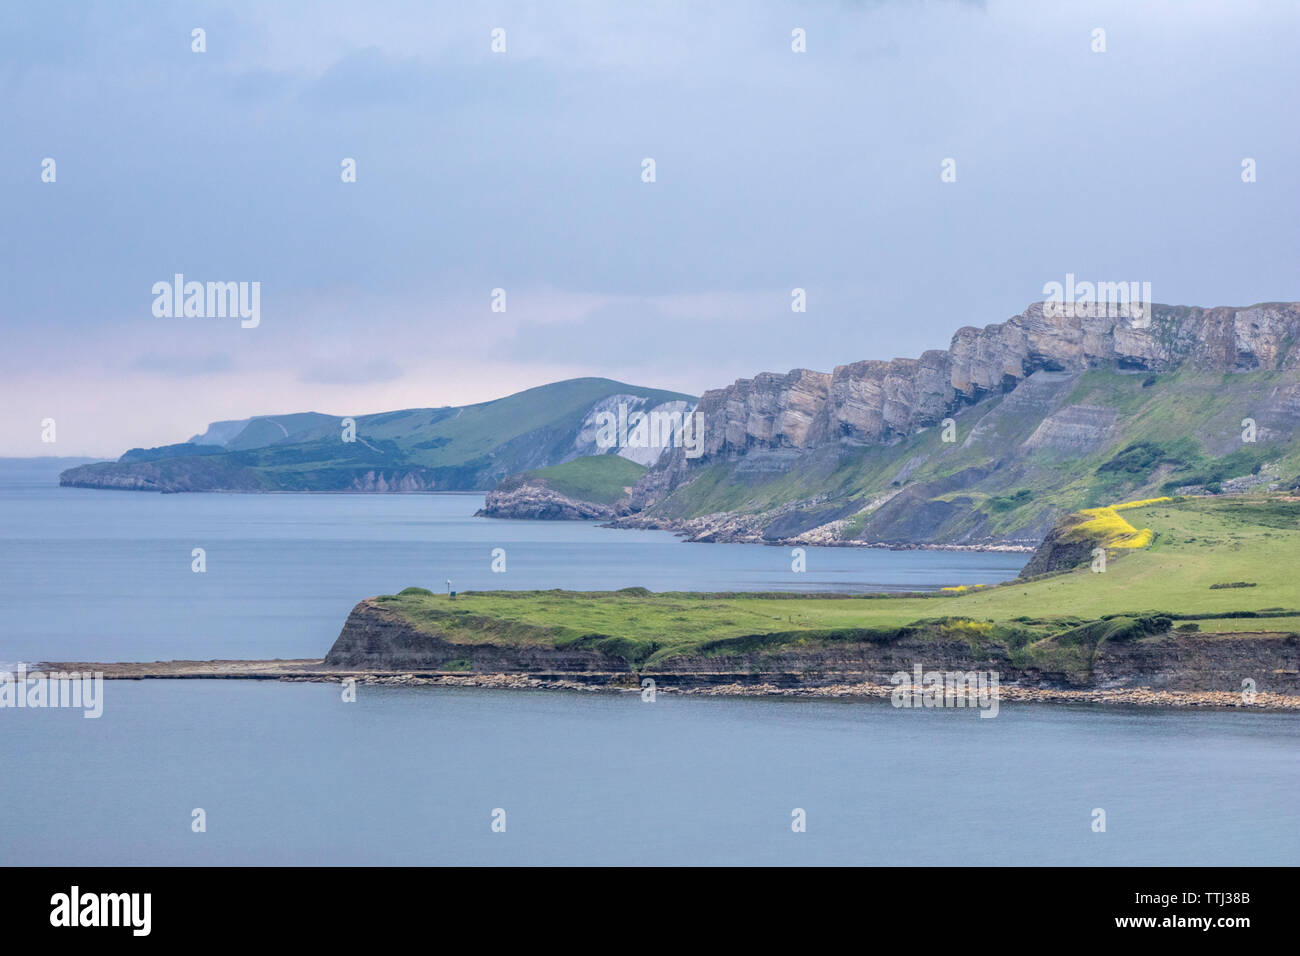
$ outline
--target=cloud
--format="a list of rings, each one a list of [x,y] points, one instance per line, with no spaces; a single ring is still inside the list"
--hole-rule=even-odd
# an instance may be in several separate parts
[[[224,372],[233,368],[234,364],[230,355],[224,353],[178,354],[165,355],[154,353],[149,353],[138,356],[127,365],[131,370],[169,377],[187,378]]]
[[[21,406],[24,417],[0,423],[0,450],[29,448],[34,420],[57,413],[89,451],[163,442],[231,409],[378,408],[487,398],[568,374],[605,374],[697,392],[755,372],[908,355],[947,345],[955,328],[1006,320],[1065,274],[1151,282],[1158,299],[1213,306],[1298,297],[1300,127],[1277,119],[1300,76],[1294,45],[1300,6],[1285,4],[989,4],[726,0],[711,5],[494,2],[492,10],[411,0],[332,0],[190,6],[145,0],[131,4],[0,4],[0,89],[5,95],[6,229],[0,231],[1,407]],[[163,322],[150,316],[150,285],[179,271],[195,279],[262,282],[262,324]],[[808,289],[808,313],[790,314],[790,288]],[[1090,53],[1090,30],[1104,23],[1110,51]],[[190,53],[189,30],[206,27],[209,53]],[[58,183],[40,183],[40,159],[58,159]],[[508,53],[491,54],[489,30],[507,28]],[[1240,161],[1258,159],[1259,183],[1240,182]],[[807,28],[808,53],[789,50],[793,26]],[[508,290],[508,313],[488,311],[494,287]],[[640,182],[641,158],[656,158],[658,182]],[[357,159],[357,183],[340,182],[342,158]],[[956,158],[958,181],[940,183],[943,158]],[[102,406],[133,409],[129,419],[95,418]]]
[[[756,340],[768,343],[767,357],[785,362],[803,335],[792,318],[789,289],[752,293],[693,293],[663,296],[610,296],[564,321],[522,321],[500,350],[505,357],[518,360],[587,363],[598,369],[602,363],[637,368],[705,369],[716,366],[716,355],[734,352],[737,340],[750,345]]]

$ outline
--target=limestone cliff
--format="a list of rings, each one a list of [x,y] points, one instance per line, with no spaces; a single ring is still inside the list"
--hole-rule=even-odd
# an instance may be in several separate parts
[[[1267,303],[1244,308],[1152,305],[1147,317],[1058,314],[1037,303],[1003,323],[958,329],[946,350],[927,351],[920,358],[857,362],[826,372],[764,373],[703,394],[696,411],[702,416],[704,454],[692,459],[673,448],[638,482],[626,526],[676,527],[702,539],[760,539],[815,543],[863,543],[1036,544],[1058,515],[1087,501],[1086,487],[1109,457],[1139,439],[1168,443],[1191,441],[1140,475],[1113,468],[1094,483],[1136,489],[1242,447],[1238,432],[1248,418],[1258,430],[1255,466],[1272,450],[1288,478],[1300,424],[1300,303]],[[1078,499],[1049,504],[1045,499],[1069,481],[1079,484]],[[949,424],[943,447],[924,437]],[[708,493],[689,486],[704,472],[710,474]],[[1023,489],[1031,499],[996,500]],[[846,515],[829,503],[856,502]],[[784,534],[768,534],[779,518]]]
[[[1130,318],[1048,317],[1041,302],[1003,323],[958,329],[948,350],[928,350],[921,358],[855,362],[826,373],[798,369],[783,375],[764,373],[703,394],[698,409],[704,416],[705,455],[697,461],[688,460],[680,450],[665,456],[657,470],[680,473],[713,457],[741,455],[754,448],[803,448],[824,443],[871,444],[909,435],[991,394],[1009,392],[1036,371],[1077,372],[1100,367],[1164,371],[1180,368],[1222,372],[1300,369],[1300,350],[1291,347],[1300,337],[1300,303],[1269,303],[1244,309],[1153,306],[1149,327],[1137,328]]]

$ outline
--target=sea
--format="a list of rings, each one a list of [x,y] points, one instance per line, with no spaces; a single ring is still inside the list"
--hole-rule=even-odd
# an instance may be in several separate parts
[[[1003,702],[994,720],[965,709],[895,709],[886,701],[692,697],[611,693],[360,685],[352,702],[333,684],[203,680],[105,681],[102,716],[88,719],[76,708],[0,708],[0,863],[34,865],[523,865],[1296,864],[1300,858],[1300,719],[1291,714]],[[1005,580],[1018,574],[1026,554],[806,548],[801,573],[789,548],[742,544],[690,544],[667,532],[607,529],[588,522],[505,521],[474,517],[481,495],[168,494],[59,488],[56,475],[66,461],[0,460],[0,671],[24,662],[323,657],[356,601],[416,584],[438,591],[507,588],[699,590],[916,591]]]

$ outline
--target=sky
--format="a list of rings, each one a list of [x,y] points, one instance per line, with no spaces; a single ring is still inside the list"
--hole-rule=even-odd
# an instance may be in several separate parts
[[[1006,321],[1064,278],[1150,282],[1155,302],[1211,306],[1300,299],[1300,5],[1288,2],[825,2],[603,3],[256,2],[231,3],[15,1],[0,8],[0,455],[95,455],[186,440],[214,420],[311,410],[343,415],[483,401],[559,379],[592,374],[695,394],[762,371],[820,368],[945,348],[957,327]],[[260,282],[260,320],[155,316],[153,285],[179,273],[189,281]],[[791,311],[792,289],[805,289],[806,312]],[[42,442],[44,420],[56,420],[56,442]],[[505,312],[492,311],[493,289],[505,289]],[[344,159],[356,160],[356,182],[342,179]],[[1242,182],[1242,160],[1254,160],[1255,182]],[[643,182],[643,159],[655,160],[655,182]],[[804,30],[806,53],[792,50],[793,30]],[[496,28],[504,30],[505,52],[491,50]]]

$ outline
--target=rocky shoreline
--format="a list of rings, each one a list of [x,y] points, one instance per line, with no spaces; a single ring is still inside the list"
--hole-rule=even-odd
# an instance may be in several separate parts
[[[1030,538],[995,540],[959,544],[902,540],[867,540],[841,535],[847,518],[834,519],[792,535],[773,535],[770,530],[778,518],[802,508],[815,507],[825,503],[812,499],[791,504],[769,512],[748,515],[723,512],[686,519],[663,518],[625,512],[602,526],[617,529],[669,531],[691,543],[748,543],[787,547],[830,547],[969,552],[999,552],[1032,553],[1040,542]]]
[[[755,516],[723,513],[688,519],[674,519],[644,516],[629,512],[626,500],[612,506],[577,499],[540,484],[524,482],[506,491],[487,492],[484,507],[475,512],[475,517],[521,520],[593,520],[606,522],[601,527],[625,530],[657,530],[670,532],[690,543],[744,543],[786,547],[830,547],[963,552],[1030,553],[1035,551],[1037,543],[1028,539],[961,544],[901,541],[873,541],[840,537],[840,527],[846,523],[842,519],[790,536],[775,537],[763,532],[778,512]]]
[[[362,685],[408,687],[420,686],[520,690],[554,690],[611,693],[642,693],[640,675],[619,672],[605,673],[540,674],[362,670],[332,667],[320,660],[118,662],[114,663],[52,662],[31,666],[30,676],[62,672],[99,673],[107,680],[184,679],[276,680],[283,682],[340,683],[350,678]],[[996,693],[999,703],[1036,703],[1109,704],[1159,708],[1206,708],[1269,712],[1300,712],[1300,695],[1258,691],[1249,702],[1241,692],[1154,689],[1147,687],[1073,689],[1002,684]],[[730,680],[719,684],[718,679],[735,675],[676,673],[654,675],[656,694],[711,697],[774,697],[808,699],[888,699],[899,689],[892,685],[866,681],[781,685],[759,674],[753,681]]]
[[[1223,691],[1172,691],[1135,688],[1096,690],[1045,689],[1001,685],[996,693],[1000,702],[1068,703],[1091,703],[1172,708],[1224,708],[1240,710],[1300,711],[1300,696],[1258,692],[1250,703],[1239,693]],[[544,679],[517,674],[420,676],[406,675],[367,675],[357,683],[396,686],[479,687],[501,689],[566,690],[621,693],[642,693],[639,686],[598,685],[565,679]],[[818,686],[784,687],[766,683],[734,683],[721,685],[687,686],[656,685],[656,693],[714,697],[777,697],[811,699],[842,698],[890,698],[898,687],[865,682]],[[967,706],[975,708],[973,699]]]
[[[892,491],[845,515],[824,496],[794,500],[769,511],[754,513],[719,512],[690,518],[676,518],[639,513],[630,495],[609,505],[570,497],[548,486],[544,481],[526,479],[505,482],[485,495],[485,504],[474,516],[504,519],[548,520],[597,520],[606,522],[602,527],[626,530],[666,530],[691,543],[748,543],[787,547],[831,547],[968,552],[1033,553],[1039,541],[1031,537],[992,539],[958,544],[904,539],[870,540],[843,535],[852,517],[862,511],[869,513],[892,499],[898,492]],[[774,534],[772,530],[783,520],[808,510],[822,509],[832,507],[828,520],[791,534]]]
[[[900,551],[922,550],[927,551],[989,553],[1020,553],[1031,554],[1037,550],[1037,543],[995,542],[972,544],[949,544],[922,542],[872,541],[839,538],[820,529],[789,537],[769,538],[759,531],[750,531],[733,528],[721,528],[704,523],[704,519],[691,519],[678,521],[624,516],[601,526],[616,529],[651,530],[669,531],[690,543],[737,543],[758,544],[780,547],[827,547]]]

